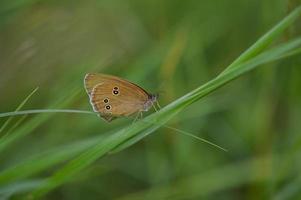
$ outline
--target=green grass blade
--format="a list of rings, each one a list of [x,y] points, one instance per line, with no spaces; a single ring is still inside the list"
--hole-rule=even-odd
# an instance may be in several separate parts
[[[180,134],[184,134],[182,135],[188,136],[200,141],[210,145],[218,149],[223,151],[228,152],[228,150],[216,144],[205,139],[199,137],[186,131],[181,130],[173,127],[168,126],[164,126],[164,127],[174,131]]]
[[[227,152],[228,150],[218,145],[203,138],[197,136],[193,134],[186,131],[175,128],[170,126],[164,125],[161,126],[164,128],[166,128],[171,130],[177,133],[188,136],[195,139],[208,144],[214,147],[223,151]],[[140,134],[126,141],[117,147],[112,151],[109,153],[115,154],[113,153],[117,153],[131,146],[145,137],[148,133],[148,132],[143,133],[145,134]],[[146,123],[150,123],[153,124],[150,122],[148,122],[143,119],[140,120]]]
[[[276,38],[280,35],[290,26],[291,26],[294,21],[300,16],[301,12],[301,6],[298,7],[275,26],[258,40],[249,48],[243,53],[231,64],[219,75],[221,75],[231,69],[236,67],[238,65],[254,57],[265,50]]]
[[[9,129],[8,129],[4,137],[8,135],[16,129],[27,117],[27,115],[22,116],[17,122],[16,120],[16,123]]]
[[[21,103],[16,109],[15,112],[16,112],[22,109],[22,108],[32,96],[38,89],[38,87],[34,89]],[[4,129],[8,126],[11,121],[12,121],[13,117],[11,115],[11,117],[7,119],[3,125],[1,126],[0,130],[0,134],[2,133]]]
[[[61,162],[69,159],[101,141],[104,135],[99,136],[95,137],[89,139],[60,147],[44,152],[26,159],[26,160],[7,169],[1,172],[0,173],[0,185],[5,185],[13,181],[28,177],[28,176],[32,175],[49,168]]]
[[[301,189],[301,176],[299,175],[293,180],[285,186],[283,187],[285,188],[281,189],[275,194],[273,199],[275,200],[279,200],[294,199],[294,197],[298,196],[299,193]]]
[[[266,162],[270,161],[273,158],[269,157],[259,157],[251,159],[245,161],[235,162],[231,164],[225,165],[220,166],[214,169],[208,171],[175,181],[169,185],[162,185],[146,190],[139,192],[126,195],[117,200],[137,200],[142,199],[146,200],[157,199],[176,199],[174,200],[183,199],[184,196],[188,199],[197,199],[201,196],[205,199],[205,197],[216,192],[231,189],[239,186],[243,184],[254,183],[258,182],[265,181],[271,178],[268,174],[264,173],[257,176],[250,176],[250,172],[254,167],[259,166]]]
[[[36,116],[34,117],[24,125],[19,128],[15,130],[13,134],[11,134],[4,138],[0,138],[0,152],[14,142],[30,133],[38,127],[49,119],[54,116],[54,113],[48,113],[48,114]],[[67,97],[63,97],[53,104],[53,106],[58,107],[63,107],[67,105],[71,102],[73,101],[74,97],[78,95],[79,94],[81,90],[77,88],[76,88],[69,93],[73,95],[71,95]],[[13,113],[9,114],[2,114],[5,115],[11,116],[15,115]]]
[[[299,39],[286,43],[274,49],[261,54],[260,55],[245,63],[240,64],[235,68],[229,70],[225,73],[175,101],[163,108],[158,112],[146,117],[145,120],[154,123],[146,123],[142,121],[139,121],[105,138],[99,143],[89,149],[67,164],[47,180],[41,189],[36,190],[33,194],[35,197],[39,197],[62,184],[71,178],[83,169],[91,164],[96,160],[110,152],[126,141],[140,134],[146,136],[159,128],[182,110],[194,102],[214,91],[232,80],[261,65],[267,63],[280,59],[289,52],[293,51],[301,46],[301,39]]]
[[[1,188],[0,189],[0,199],[2,200],[6,199],[10,199],[10,198],[13,194],[20,193],[24,193],[24,192],[39,188],[45,181],[43,180],[25,180],[27,181],[17,182],[14,183]]]
[[[12,116],[23,115],[33,114],[50,113],[72,113],[87,114],[91,114],[96,115],[96,113],[91,111],[80,110],[72,109],[33,109],[35,110],[30,110],[16,111],[12,112],[0,113],[0,118]]]
[[[229,79],[228,81],[229,81],[235,78],[235,76],[239,76],[239,74],[237,74],[233,73],[233,72],[240,73],[244,73],[248,71],[246,70],[250,70],[253,68],[250,66],[257,66],[273,60],[273,58],[271,57],[277,56],[276,60],[290,56],[300,53],[301,48],[294,49],[296,46],[300,45],[301,39],[298,39],[283,45],[276,49],[274,49],[264,53],[256,58],[243,65],[238,65],[240,66],[239,67],[242,71],[241,72],[233,70],[233,69],[228,71],[232,73],[234,77]],[[227,83],[227,81],[224,82],[226,83],[220,84],[219,82],[224,80],[224,78],[219,76],[216,78],[204,85],[192,92],[182,97],[183,100],[187,100],[192,102],[187,102],[188,104],[192,103],[197,100],[201,97],[206,95],[213,91],[214,91],[215,86],[217,90],[217,88],[222,86],[222,85]],[[140,134],[132,138],[130,138],[124,143],[120,145],[115,149],[113,151],[114,153],[124,149],[132,145],[143,138],[149,133],[147,132],[142,133],[144,134]],[[240,67],[243,66],[245,65],[249,65],[249,67]],[[197,99],[192,98],[193,95],[195,95]],[[206,143],[210,144],[212,142],[206,141]],[[223,148],[217,145],[218,147],[224,150]],[[198,94],[197,90],[201,91]],[[216,147],[216,144],[211,144]],[[191,98],[186,98],[186,97],[190,97]],[[142,121],[146,121],[146,118],[145,120]]]

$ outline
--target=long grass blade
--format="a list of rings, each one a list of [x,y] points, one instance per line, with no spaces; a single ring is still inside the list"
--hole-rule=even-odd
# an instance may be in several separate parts
[[[75,142],[74,143],[55,148],[28,158],[26,160],[19,163],[1,172],[0,173],[0,185],[8,184],[10,182],[25,178],[29,176],[37,173],[41,171],[49,168],[63,161],[65,161],[82,152],[92,146],[101,141],[104,136],[105,135],[101,135],[96,137],[90,138],[83,141]]]
[[[86,167],[101,157],[107,154],[124,142],[140,134],[146,136],[158,129],[181,111],[194,102],[209,94],[232,80],[261,65],[267,63],[283,58],[283,56],[289,52],[293,51],[301,46],[301,38],[287,43],[262,54],[245,63],[239,65],[235,68],[231,69],[222,75],[216,78],[175,101],[163,108],[159,111],[145,118],[146,121],[154,122],[152,124],[139,121],[107,137],[101,142],[97,144],[71,161],[49,178],[41,189],[36,190],[33,194],[35,197],[39,197],[62,184]]]
[[[208,144],[214,147],[223,151],[228,152],[228,150],[218,145],[203,138],[197,136],[193,134],[186,131],[169,126],[164,125],[163,127],[167,128],[176,132],[177,133],[185,135],[191,137],[200,141]]]
[[[301,12],[301,6],[299,6],[292,12],[282,20],[278,23],[269,31],[260,38],[249,48],[230,64],[220,75],[222,75],[229,70],[236,67],[238,65],[256,56],[262,52],[278,37],[300,16]]]
[[[17,112],[22,109],[22,108],[33,95],[38,89],[38,87],[36,88],[24,99],[16,109],[15,112]],[[8,126],[11,121],[12,121],[13,117],[11,115],[11,117],[7,119],[1,127],[0,130],[0,134],[2,133],[4,129]]]
[[[91,114],[96,115],[96,113],[91,111],[80,110],[72,109],[33,109],[35,110],[30,110],[16,111],[12,112],[0,113],[0,118],[12,116],[23,115],[35,114],[48,113],[70,113],[87,114]]]
[[[53,116],[54,116],[54,113],[49,113],[46,115],[41,115],[34,117],[28,121],[27,122],[27,123],[15,130],[13,134],[11,134],[4,138],[0,138],[0,152],[14,142],[30,133]],[[73,94],[67,97],[63,97],[58,100],[53,104],[51,106],[59,107],[63,107],[69,104],[74,98],[74,97],[78,95],[80,91],[78,88],[74,88],[76,89],[70,91],[70,94]],[[14,116],[13,112],[9,114],[2,113],[5,117],[10,116]]]
[[[22,193],[36,189],[40,187],[46,181],[38,179],[40,180],[28,180],[20,182],[16,182],[12,184],[0,188],[0,200],[11,199],[12,195],[18,193]]]

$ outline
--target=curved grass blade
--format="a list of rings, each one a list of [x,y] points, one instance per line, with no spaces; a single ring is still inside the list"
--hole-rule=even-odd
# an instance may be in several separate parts
[[[32,96],[38,89],[38,87],[34,89],[21,103],[16,109],[15,112],[17,112],[22,109],[22,108]],[[8,119],[7,119],[1,127],[0,130],[0,134],[2,133],[4,129],[8,126],[11,121],[12,121],[13,117],[12,116]],[[4,137],[8,134],[1,136]]]
[[[61,162],[68,160],[82,152],[92,146],[101,141],[104,136],[105,135],[101,135],[96,137],[90,138],[83,141],[77,142],[53,149],[47,151],[31,157],[26,159],[26,160],[15,165],[1,172],[0,173],[0,185],[3,185],[32,175],[49,168]]]
[[[301,176],[299,175],[297,175],[297,177],[281,189],[275,194],[273,199],[278,200],[294,199],[297,198],[298,195],[300,191],[301,187]]]
[[[165,125],[162,125],[163,128],[166,128],[171,130],[177,133],[188,136],[195,139],[210,145],[220,150],[227,152],[228,150],[218,145],[203,138],[197,136],[193,134],[186,131],[169,126]],[[115,154],[113,153],[117,153],[131,146],[145,137],[148,133],[147,132],[143,134],[140,134],[126,141],[117,147],[112,151],[109,153]],[[139,120],[142,121],[146,123],[151,123],[152,125],[152,122],[148,122],[143,119]]]
[[[96,115],[96,113],[91,111],[82,110],[70,109],[33,109],[35,110],[30,110],[16,111],[12,112],[0,113],[0,118],[12,116],[23,115],[33,114],[50,113],[72,113],[87,114],[91,114]]]
[[[11,199],[11,197],[13,194],[20,193],[28,191],[39,188],[44,182],[46,181],[38,179],[40,180],[28,180],[20,182],[16,182],[14,183],[1,188],[0,189],[0,199],[2,200],[7,199]]]
[[[41,115],[34,117],[31,119],[25,124],[14,131],[14,134],[11,134],[4,138],[0,138],[0,152],[14,142],[19,139],[25,136],[34,130],[40,125],[49,119],[53,116],[54,116],[53,113],[50,113],[46,115]],[[74,89],[70,91],[70,94],[73,94],[67,97],[63,97],[56,101],[51,107],[53,106],[58,107],[63,107],[69,104],[74,98],[76,96],[82,91],[78,88],[72,88]],[[5,116],[13,116],[12,112],[9,114],[1,113]]]
[[[220,75],[224,74],[224,73],[242,63],[256,56],[260,53],[264,51],[270,44],[288,28],[300,15],[301,13],[301,6],[299,6],[292,12],[286,17],[282,20],[270,30],[260,38],[249,48],[243,53],[225,69]]]
[[[181,111],[196,101],[209,94],[236,78],[257,67],[260,65],[281,59],[290,52],[294,51],[301,46],[301,38],[287,43],[261,54],[249,61],[241,64],[234,68],[229,70],[222,75],[217,77],[182,97],[171,103],[157,112],[146,117],[145,120],[152,122],[152,124],[139,121],[129,126],[124,128],[113,134],[105,138],[99,143],[89,149],[68,163],[62,168],[56,172],[53,176],[49,177],[41,189],[36,190],[32,193],[35,198],[40,197],[55,188],[69,180],[75,175],[98,159],[112,151],[124,142],[140,134],[146,136],[158,129]]]
[[[205,143],[210,145],[218,149],[223,151],[228,152],[228,150],[214,143],[202,138],[195,135],[186,131],[181,130],[173,127],[164,125],[164,127],[169,129],[172,130],[173,130],[178,133],[181,134],[191,137]]]
[[[270,180],[268,179],[272,178],[267,174],[263,173],[258,176],[250,176],[250,171],[256,166],[261,166],[263,162],[267,162],[272,159],[269,157],[259,157],[251,159],[221,166],[217,168],[208,171],[204,173],[196,174],[192,176],[178,180],[173,183],[170,183],[166,185],[162,185],[145,190],[127,195],[116,199],[121,200],[136,200],[169,199],[180,200],[184,197],[188,199],[198,199],[201,195],[203,198],[200,199],[208,199],[204,198],[219,191],[228,190],[232,189],[239,186],[243,184],[253,183]]]
[[[17,121],[16,122],[10,129],[8,129],[6,133],[3,137],[6,137],[18,127],[27,117],[27,115],[24,115]]]

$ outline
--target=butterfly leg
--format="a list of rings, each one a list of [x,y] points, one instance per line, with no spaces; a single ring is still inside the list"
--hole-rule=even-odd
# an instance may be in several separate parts
[[[161,107],[158,102],[157,100],[156,104],[156,105],[154,103],[152,103],[152,105],[155,111],[156,111],[157,113],[159,108],[160,111]],[[157,105],[158,108],[156,108],[156,106]]]
[[[161,107],[158,101],[156,101],[157,106],[160,111],[161,109]]]
[[[157,108],[156,108],[155,104],[152,103],[152,105],[155,111],[158,112]]]
[[[133,124],[134,123],[138,120],[140,119],[138,118],[142,118],[143,115],[141,111],[139,111],[136,116],[132,123]]]
[[[106,122],[110,122],[115,119],[117,118],[112,116],[113,115],[108,114],[102,115],[104,114],[99,114],[97,115],[106,121]]]
[[[143,117],[143,112],[140,112],[140,119],[144,118]]]

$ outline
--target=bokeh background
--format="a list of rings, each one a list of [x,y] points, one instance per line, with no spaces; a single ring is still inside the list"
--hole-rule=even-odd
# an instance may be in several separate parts
[[[40,87],[23,109],[52,109],[56,108],[92,110],[82,84],[85,73],[94,72],[114,74],[132,81],[149,91],[160,94],[159,102],[163,106],[213,78],[274,25],[301,3],[297,0],[160,0],[118,0],[114,1],[104,0],[61,0],[0,0],[0,112],[13,111],[35,87]],[[169,125],[209,140],[229,150],[224,152],[206,144],[163,127],[133,146],[118,153],[106,156],[74,176],[71,180],[47,194],[43,199],[147,199],[159,199],[163,196],[174,199],[301,199],[301,122],[301,59],[297,56],[265,65],[220,89],[215,93],[191,106],[171,121]],[[97,136],[120,128],[132,122],[132,119],[119,119],[109,124],[92,115],[76,114],[41,114],[14,118],[14,122],[20,122],[14,131],[26,135],[0,152],[0,170],[5,170],[37,154],[82,141],[91,140]],[[67,159],[25,179],[34,180],[49,176],[66,163]],[[278,41],[283,41],[300,35],[300,18]],[[12,194],[12,199],[21,199],[31,193],[31,189]],[[6,119],[0,117],[0,124],[4,123]],[[0,185],[0,191],[8,185]]]

